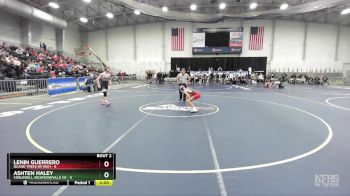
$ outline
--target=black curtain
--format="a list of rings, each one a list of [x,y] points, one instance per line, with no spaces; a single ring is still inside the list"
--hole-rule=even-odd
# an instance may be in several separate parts
[[[235,71],[241,69],[247,72],[248,67],[252,67],[252,71],[263,71],[265,74],[266,72],[267,57],[205,57],[201,58],[171,58],[171,70],[176,70],[176,67],[185,68],[192,71],[207,71],[211,66],[216,71],[220,67],[225,71]]]

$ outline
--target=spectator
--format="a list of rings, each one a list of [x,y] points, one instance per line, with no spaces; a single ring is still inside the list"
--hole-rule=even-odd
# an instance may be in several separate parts
[[[71,58],[58,55],[54,55],[48,51],[38,51],[30,47],[22,48],[12,45],[8,45],[5,42],[0,45],[0,74],[7,78],[13,78],[18,79],[24,76],[29,76],[33,73],[45,73],[46,71],[50,74],[46,76],[56,77],[57,75],[74,77],[87,76],[89,68],[85,65],[77,63]],[[45,50],[46,44],[40,42],[40,46]]]
[[[320,80],[319,76],[316,76],[314,79],[314,84],[321,84],[321,78]]]
[[[221,77],[222,81],[222,84],[225,84],[226,74],[224,72]]]
[[[328,78],[326,75],[322,78],[323,83],[322,81],[323,86],[325,84],[329,85]]]
[[[42,65],[35,71],[38,73],[42,73],[44,69],[44,66]]]
[[[121,72],[120,74],[121,78],[121,80],[123,83],[126,75],[126,72]]]
[[[40,49],[44,49],[42,50],[46,51],[46,44],[41,42],[40,43]]]
[[[86,79],[85,83],[87,86],[87,90],[88,92],[92,92],[94,90],[94,86],[93,88],[95,78],[93,73],[90,73],[88,77]]]

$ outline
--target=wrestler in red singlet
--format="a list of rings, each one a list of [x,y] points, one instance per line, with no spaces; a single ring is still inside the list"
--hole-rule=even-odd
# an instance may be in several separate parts
[[[187,96],[187,100],[188,106],[189,104],[192,108],[191,112],[193,113],[198,112],[198,111],[194,104],[193,103],[194,100],[198,100],[201,96],[201,93],[198,91],[191,90],[191,89],[187,87],[188,88],[183,87],[182,89],[186,96]]]

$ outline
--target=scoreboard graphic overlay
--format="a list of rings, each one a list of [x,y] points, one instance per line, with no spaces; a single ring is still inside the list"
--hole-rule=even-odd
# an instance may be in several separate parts
[[[243,36],[243,27],[238,28],[197,28],[193,30],[192,51],[193,54],[242,54]]]
[[[113,153],[9,153],[7,156],[7,177],[11,185],[59,185],[104,186],[112,186],[116,177],[116,155]]]

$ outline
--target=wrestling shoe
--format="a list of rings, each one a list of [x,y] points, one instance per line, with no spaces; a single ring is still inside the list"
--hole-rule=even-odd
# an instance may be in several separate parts
[[[194,113],[198,112],[199,111],[195,108],[194,108],[189,112]]]

